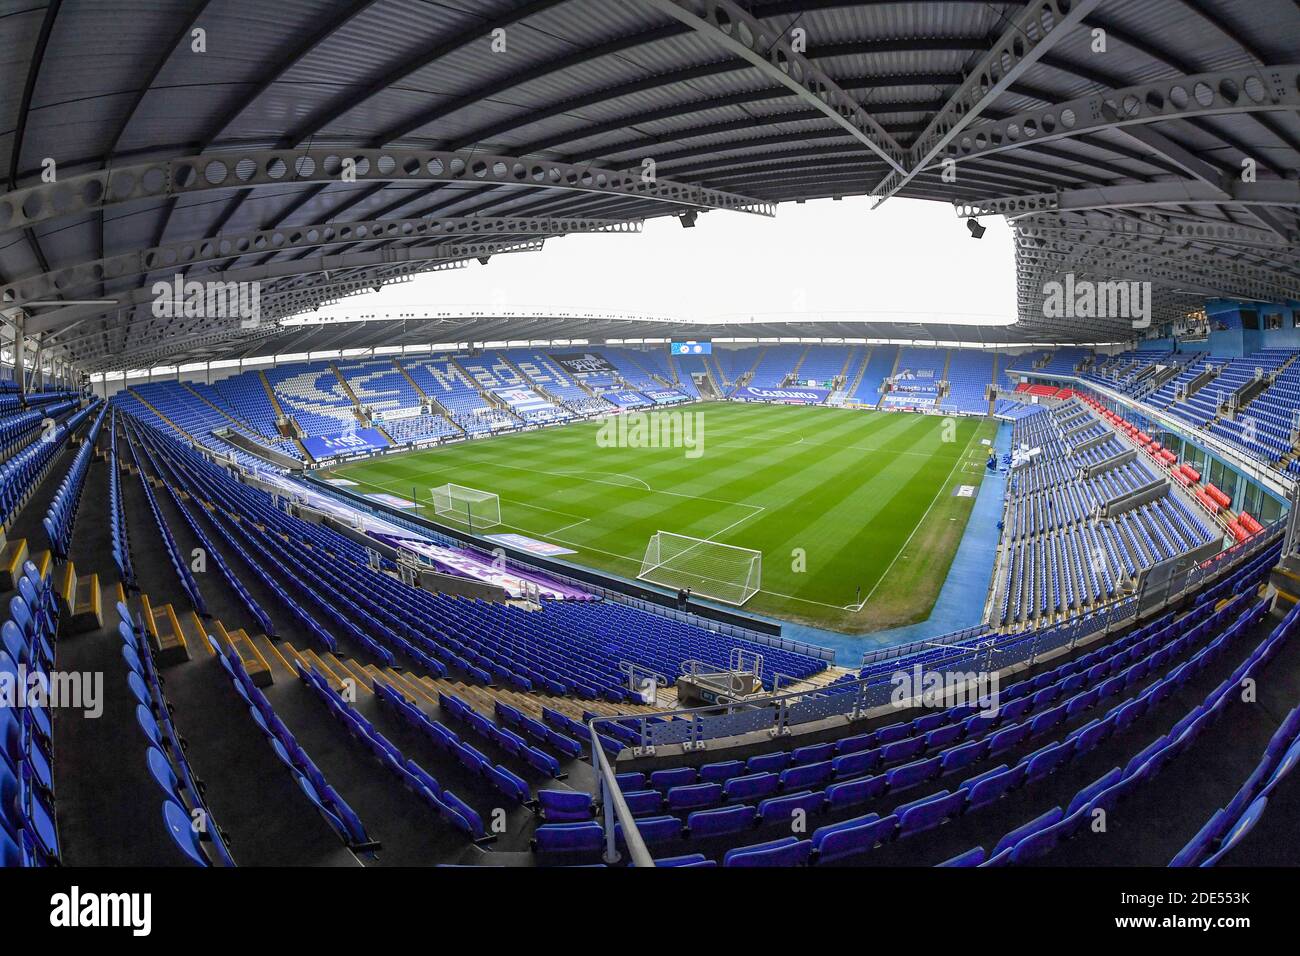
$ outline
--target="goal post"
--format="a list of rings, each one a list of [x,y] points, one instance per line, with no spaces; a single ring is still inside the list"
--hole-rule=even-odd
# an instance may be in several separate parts
[[[638,579],[679,590],[687,587],[696,595],[736,606],[744,605],[761,587],[761,552],[680,534],[659,531],[652,536],[647,546]]]
[[[438,516],[463,522],[471,530],[491,527],[501,523],[499,498],[497,494],[451,483],[431,489],[434,512]]]

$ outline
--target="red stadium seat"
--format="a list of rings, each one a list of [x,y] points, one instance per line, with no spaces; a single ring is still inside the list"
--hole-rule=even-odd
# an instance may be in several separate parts
[[[1205,489],[1206,494],[1221,506],[1225,508],[1230,506],[1232,499],[1222,491],[1212,484],[1206,484]]]

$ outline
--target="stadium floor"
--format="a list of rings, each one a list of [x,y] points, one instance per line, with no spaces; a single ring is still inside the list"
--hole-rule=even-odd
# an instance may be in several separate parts
[[[994,438],[997,424],[989,420],[838,409],[733,403],[700,403],[670,412],[695,417],[683,434],[699,440],[699,447],[611,447],[593,422],[528,432],[346,465],[331,473],[358,483],[360,492],[420,499],[422,515],[454,525],[455,521],[432,514],[430,490],[447,481],[500,495],[502,524],[482,532],[512,532],[573,550],[562,558],[633,579],[640,571],[647,544],[656,531],[669,531],[763,552],[762,589],[744,606],[747,611],[856,635],[926,620],[930,615],[971,514],[989,450],[980,440]]]

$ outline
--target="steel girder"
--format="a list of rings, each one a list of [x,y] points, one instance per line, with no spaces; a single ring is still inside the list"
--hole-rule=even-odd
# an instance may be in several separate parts
[[[129,352],[126,357],[137,363],[134,367],[149,368],[159,363],[178,364],[178,356],[189,356],[195,352],[218,348],[223,350],[236,341],[243,342],[266,339],[276,334],[279,330],[272,325],[258,330],[200,330],[192,334],[178,337],[169,337],[165,345],[153,344],[149,347]],[[121,369],[124,355],[116,351],[107,351],[98,356],[91,356],[79,361],[77,366],[88,373]]]
[[[280,261],[218,273],[215,277],[222,282],[265,282],[305,276],[327,275],[334,271],[371,267],[386,267],[392,275],[424,270],[428,266],[445,260],[462,260],[511,252],[538,251],[543,247],[543,239],[518,242],[476,243],[437,246],[430,249],[383,249],[334,255],[321,255],[308,259]],[[107,311],[103,305],[72,305],[36,314],[28,320],[29,333],[54,332],[72,323]],[[138,288],[117,303],[116,308],[127,309],[150,302],[155,298],[152,288]]]
[[[373,290],[379,286],[398,281],[407,281],[411,275],[465,267],[466,258],[449,260],[419,260],[392,267],[363,270],[347,270],[347,276],[308,272],[287,279],[261,293],[261,327],[270,326],[276,319],[319,307],[322,303]],[[86,319],[74,321],[49,336],[53,347],[64,349],[76,357],[84,354],[81,343],[106,334],[124,334],[143,331],[144,335],[166,335],[178,328],[188,328],[189,318],[156,318],[143,302],[118,310],[114,324],[70,337],[71,333],[84,324]],[[196,327],[211,323],[211,317],[200,317],[193,321]]]
[[[1275,301],[1288,298],[1285,288],[1238,278],[1221,279],[1217,284],[1209,284],[1204,272],[1197,267],[1160,255],[1141,250],[1111,250],[1104,246],[1094,246],[1077,243],[1043,240],[1036,246],[1020,246],[1017,250],[1018,261],[1051,263],[1056,275],[1063,276],[1068,273],[1103,281],[1108,278],[1147,282],[1206,296],[1226,295],[1262,301]]]
[[[947,144],[938,158],[960,162],[1024,147],[1116,129],[1122,130],[1154,123],[1220,115],[1280,110],[1293,112],[1300,109],[1300,64],[1212,72],[1149,82],[1021,112],[999,120],[968,127]]]
[[[1018,79],[1086,18],[1103,0],[1032,0],[1014,18],[997,42],[969,72],[967,78],[930,122],[911,147],[907,170],[893,170],[872,191],[878,205],[900,191]]]
[[[409,149],[309,149],[225,151],[88,172],[57,183],[41,183],[0,196],[0,231],[29,226],[117,204],[213,191],[290,184],[369,182],[401,183],[454,182],[478,186],[501,185],[598,193],[704,209],[724,209],[774,216],[774,204],[695,185],[575,164],[463,151],[456,152]]]
[[[1137,183],[990,198],[955,204],[957,215],[962,218],[1001,214],[1013,221],[1021,217],[1044,212],[1078,212],[1094,210],[1123,210],[1147,207],[1171,207],[1205,205],[1225,205],[1287,207],[1300,210],[1300,181],[1269,179],[1254,182],[1230,181],[1221,189],[1199,181]]]
[[[641,232],[643,221],[537,217],[525,218],[461,217],[441,219],[377,219],[354,222],[331,222],[216,236],[196,241],[176,242],[130,253],[82,263],[30,277],[0,287],[0,301],[7,305],[20,305],[114,280],[168,270],[184,272],[206,263],[233,261],[246,256],[305,250],[336,244],[383,241],[424,242],[440,239],[478,238],[492,236],[552,236],[581,232]]]
[[[1186,269],[1240,284],[1251,284],[1258,290],[1250,298],[1265,298],[1271,295],[1281,298],[1295,298],[1296,285],[1290,285],[1278,270],[1232,260],[1179,243],[1165,242],[1160,239],[1097,237],[1085,234],[1067,234],[1061,237],[1030,229],[1016,231],[1015,244],[1020,251],[1035,248],[1071,248],[1080,261],[1121,254],[1141,255],[1168,263],[1171,268]]]
[[[1123,234],[1112,230],[1082,228],[1065,225],[1052,226],[1022,225],[1017,233],[1027,238],[1079,243],[1088,247],[1145,249],[1206,268],[1213,266],[1214,275],[1224,274],[1227,269],[1230,277],[1237,275],[1236,270],[1243,270],[1240,275],[1275,284],[1280,289],[1286,289],[1289,281],[1300,287],[1300,251],[1289,247],[1267,248],[1255,245],[1228,246],[1201,239],[1175,240],[1168,236]],[[1222,262],[1222,270],[1216,267]]]
[[[1286,240],[1272,231],[1225,221],[1183,220],[1164,215],[1141,217],[1084,212],[1076,214],[1029,216],[1017,221],[1018,229],[1069,230],[1099,234],[1134,237],[1141,236],[1160,239],[1175,239],[1208,244],[1267,249],[1273,254],[1294,248]]]
[[[1127,276],[1139,265],[1152,270],[1144,279],[1197,290],[1211,296],[1225,293],[1245,298],[1273,301],[1300,297],[1297,285],[1277,280],[1277,274],[1266,269],[1230,264],[1209,255],[1191,253],[1183,247],[1171,246],[1156,247],[1135,245],[1131,242],[1064,240],[1049,238],[1022,238],[1017,239],[1017,254],[1031,258],[1034,253],[1060,254],[1067,262],[1094,272],[1121,264]]]
[[[1083,245],[1093,245],[1105,249],[1145,250],[1175,258],[1189,266],[1210,269],[1220,269],[1228,276],[1264,282],[1275,282],[1281,289],[1288,283],[1283,271],[1278,268],[1279,262],[1294,258],[1294,251],[1287,249],[1271,251],[1263,257],[1267,265],[1262,267],[1248,260],[1254,254],[1240,251],[1236,256],[1227,256],[1198,247],[1196,240],[1173,240],[1169,238],[1146,235],[1119,236],[1066,227],[1050,228],[1034,225],[1018,225],[1016,229],[1017,240],[1044,240],[1074,242]]]
[[[394,266],[343,270],[347,275],[308,272],[286,278],[263,289],[261,296],[263,327],[278,318],[302,312],[356,294],[373,291],[381,285],[408,281],[411,275],[463,268],[469,259],[458,258],[449,260],[418,260]],[[66,349],[70,353],[80,355],[82,351],[73,347],[87,340],[106,334],[122,334],[144,328],[149,334],[163,334],[183,319],[159,319],[147,311],[138,319],[147,304],[142,303],[117,310],[113,325],[72,335],[87,319],[73,321],[48,337],[53,347]]]
[[[901,174],[906,152],[880,124],[862,108],[860,104],[806,56],[794,50],[786,37],[764,24],[731,0],[641,0],[646,4],[680,21],[753,66],[769,80],[777,82],[792,92],[801,102],[818,110],[887,163],[891,169]]]

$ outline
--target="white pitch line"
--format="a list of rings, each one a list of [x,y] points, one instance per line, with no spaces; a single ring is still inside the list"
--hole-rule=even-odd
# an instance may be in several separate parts
[[[549,471],[490,460],[475,463],[492,468],[502,468],[555,477],[570,478],[585,482],[602,484],[627,489],[627,485],[601,479],[580,477],[583,473]],[[765,509],[759,506],[709,497],[669,491],[648,489],[648,494],[664,495],[700,501],[706,501],[729,506],[747,508],[760,511]],[[433,467],[429,470],[445,473],[458,469]]]
[[[760,588],[759,592],[769,596],[799,603],[839,610],[851,610],[856,612],[861,610],[875,591],[886,578],[893,567],[920,526],[919,524],[901,550],[896,555],[884,574],[877,582],[866,599],[857,605],[848,605],[842,606],[829,603]],[[498,526],[549,539],[562,544],[570,545],[575,548],[600,554],[621,561],[640,566],[641,559],[634,557],[620,554],[586,544],[558,537],[556,533],[549,534],[522,527],[512,525],[502,522]],[[652,489],[646,489],[652,494],[659,494],[686,498],[694,500],[710,501],[731,506],[750,508],[752,513],[741,518],[705,539],[710,540],[752,517],[759,512],[767,510],[766,506],[760,506],[739,502],[734,502],[713,498],[666,491],[656,491]],[[546,474],[558,477],[576,477],[580,480],[623,488],[628,486],[599,479],[585,478],[580,477],[582,473],[551,472],[511,465],[490,460],[486,460],[478,463],[488,467],[499,467],[530,472],[538,474]],[[881,446],[841,446],[826,442],[806,442],[810,445],[843,448],[851,450],[876,451],[882,451]],[[352,479],[362,484],[366,484],[384,491],[388,491],[390,486],[399,482],[380,484],[359,479]],[[968,440],[966,446],[954,465],[954,470],[968,451],[975,436],[974,431]],[[934,456],[921,452],[896,452],[891,451],[890,455],[912,455],[932,458]],[[938,500],[939,496],[937,493],[922,519],[922,524]],[[802,436],[798,442],[784,442],[788,448],[803,442]],[[947,483],[953,475],[951,471],[939,493],[946,490]],[[581,523],[576,523],[557,530],[562,531]],[[434,471],[446,471],[450,469],[440,469],[435,467],[430,469]],[[512,499],[504,499],[530,507],[523,502],[516,502]],[[607,474],[616,474],[621,477],[633,477],[615,473],[603,473]],[[754,442],[745,442],[744,444],[751,444]],[[729,444],[743,444],[738,442]],[[561,512],[552,512],[562,514]],[[582,519],[588,521],[591,519]]]
[[[558,532],[590,520],[588,517],[556,531],[549,533],[510,524],[506,522],[500,522],[492,528],[504,528],[520,532],[526,535],[543,538],[579,549],[601,554],[621,561],[640,566],[641,558],[625,555],[592,546],[588,544],[558,537]],[[352,479],[361,484],[387,491],[398,482],[379,483],[358,479]],[[763,506],[743,506],[756,509],[755,513],[766,510]],[[753,517],[752,513],[738,520],[743,521]],[[725,531],[739,523],[739,521],[721,530]],[[511,499],[504,499],[516,504],[524,504]],[[560,512],[553,513],[564,514]]]
[[[578,520],[553,530],[553,531],[546,534],[545,537],[552,537],[560,532],[565,531],[591,520],[588,518],[582,518]]]
[[[906,551],[912,539],[924,524],[929,514],[942,495],[946,492],[952,479],[970,447],[975,436],[974,431],[949,474],[932,500],[926,511],[884,572],[864,599],[856,605],[846,605],[844,609],[859,612],[869,601],[879,587],[888,576],[899,559]]]
[[[556,472],[552,474],[576,477],[596,474],[622,477],[640,483],[645,490],[650,492],[654,492],[647,482],[640,478],[622,473],[616,473],[592,471],[571,471],[569,472]],[[625,487],[627,486],[611,482],[599,482],[613,485],[617,487]]]

